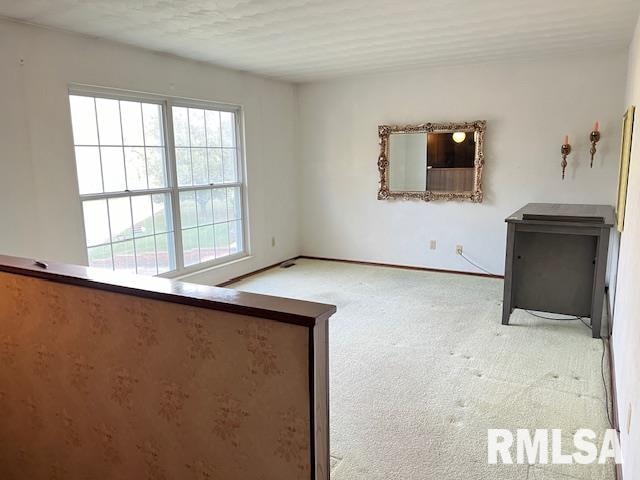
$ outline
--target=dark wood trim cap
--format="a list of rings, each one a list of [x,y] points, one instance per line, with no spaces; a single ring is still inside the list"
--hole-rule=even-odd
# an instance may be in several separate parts
[[[332,305],[238,291],[231,289],[194,284],[161,278],[119,273],[108,270],[51,262],[46,262],[44,266],[40,266],[32,259],[0,255],[0,271],[39,278],[46,280],[108,291],[231,313],[262,318],[313,328],[317,322],[322,322],[336,312],[336,307]]]

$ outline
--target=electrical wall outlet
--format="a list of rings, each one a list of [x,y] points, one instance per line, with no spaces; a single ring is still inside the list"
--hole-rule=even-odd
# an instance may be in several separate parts
[[[437,244],[436,240],[431,240],[430,243],[430,249],[432,250],[436,250]]]
[[[272,237],[271,242],[272,247],[275,247],[276,245],[276,237],[274,237],[276,236]]]
[[[456,245],[456,254],[458,255],[462,255],[463,253],[463,246],[461,245]]]

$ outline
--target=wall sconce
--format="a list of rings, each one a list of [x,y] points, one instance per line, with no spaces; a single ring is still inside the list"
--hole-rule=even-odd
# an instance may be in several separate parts
[[[596,152],[596,143],[600,140],[599,123],[597,120],[594,125],[593,130],[590,134],[590,140],[591,144],[590,153],[591,157],[590,162],[590,166],[592,169],[593,165],[594,156]]]
[[[561,161],[562,173],[562,178],[564,181],[565,175],[565,171],[568,163],[567,162],[567,157],[571,152],[571,146],[568,141],[568,135],[565,135],[564,138],[563,143],[561,147],[562,163]]]

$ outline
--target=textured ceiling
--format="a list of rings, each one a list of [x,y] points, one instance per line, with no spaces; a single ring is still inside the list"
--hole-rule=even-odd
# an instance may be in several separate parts
[[[638,15],[640,0],[276,0],[0,0],[0,15],[32,23],[65,29],[185,57],[288,80],[301,82],[352,74],[419,66],[457,64],[470,62],[574,53],[583,50],[624,48],[629,44]]]

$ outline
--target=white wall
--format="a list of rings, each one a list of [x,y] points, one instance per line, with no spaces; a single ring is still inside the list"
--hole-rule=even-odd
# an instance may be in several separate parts
[[[638,293],[640,280],[640,110],[636,110],[635,118],[625,220],[625,229],[621,235],[614,322],[613,329],[613,350],[614,354],[619,416],[624,463],[623,474],[625,480],[632,480],[640,478],[640,457],[639,453],[640,439],[640,378],[639,374],[640,360],[640,297]],[[632,104],[640,108],[640,19],[639,19],[629,54],[626,106]]]
[[[81,264],[85,256],[82,241],[81,211],[75,175],[67,89],[71,82],[205,100],[239,104],[244,108],[251,230],[252,257],[229,266],[213,270],[192,278],[213,284],[296,255],[299,250],[296,192],[292,187],[297,177],[294,149],[295,91],[293,85],[104,41],[0,20],[1,107],[0,124],[0,253],[27,256]],[[271,246],[272,236],[276,236],[276,247]]]
[[[504,218],[527,202],[601,203],[612,204],[615,196],[619,148],[620,117],[623,98],[626,52],[540,61],[501,63],[371,75],[305,85],[298,91],[299,125],[298,142],[301,165],[302,204],[301,219],[303,253],[310,255],[472,271],[476,270],[455,254],[455,244],[462,244],[467,255],[492,272],[503,273],[505,238]],[[378,153],[377,124],[487,119],[484,180],[486,198],[483,204],[376,200],[378,177],[376,165]],[[593,170],[589,168],[589,133],[596,119],[601,122],[602,134]],[[561,180],[559,144],[566,132],[575,151],[570,157],[566,180]],[[430,239],[438,240],[437,250],[429,250]]]

